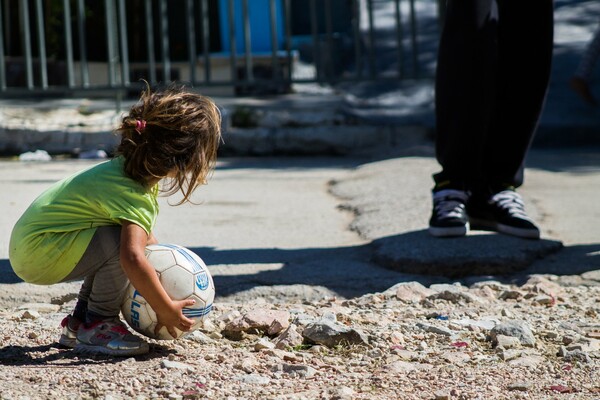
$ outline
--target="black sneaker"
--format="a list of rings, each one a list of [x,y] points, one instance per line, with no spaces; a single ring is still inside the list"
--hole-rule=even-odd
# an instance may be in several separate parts
[[[507,189],[493,195],[487,200],[472,196],[467,206],[467,211],[471,229],[480,230],[489,230],[528,239],[540,239],[540,231],[529,216],[526,214],[523,201],[520,195],[513,190]]]
[[[469,197],[466,191],[451,189],[446,189],[433,192],[433,206],[432,215],[429,224],[429,232],[432,236],[439,237],[456,237],[466,235],[468,228],[468,218],[466,212],[466,203]]]

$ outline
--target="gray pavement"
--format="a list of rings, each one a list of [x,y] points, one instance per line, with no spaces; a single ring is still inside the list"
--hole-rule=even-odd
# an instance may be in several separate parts
[[[376,159],[361,157],[296,157],[222,158],[211,181],[194,195],[198,205],[168,206],[168,199],[161,199],[161,212],[155,232],[160,241],[183,245],[196,251],[209,265],[220,297],[233,296],[239,300],[260,296],[272,301],[333,296],[348,297],[384,290],[399,282],[416,280],[424,284],[491,279],[514,282],[531,273],[543,273],[572,276],[573,282],[595,284],[600,266],[600,205],[596,201],[600,188],[600,151],[535,150],[531,155],[526,184],[521,192],[526,199],[530,213],[539,221],[543,231],[543,240],[537,241],[523,240],[493,233],[475,232],[461,239],[433,239],[425,231],[430,211],[431,174],[437,170],[437,163],[422,147],[413,155],[388,154]],[[7,248],[10,230],[20,214],[39,192],[56,180],[96,161],[82,160],[66,160],[41,163],[0,161],[1,182],[5,192],[0,199],[0,285],[20,285],[10,271]],[[46,289],[29,287],[25,289],[31,296]]]

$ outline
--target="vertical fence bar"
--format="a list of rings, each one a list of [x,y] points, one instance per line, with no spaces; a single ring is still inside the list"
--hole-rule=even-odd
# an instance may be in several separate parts
[[[127,86],[130,82],[130,67],[129,60],[128,43],[128,39],[126,21],[127,21],[125,5],[125,0],[118,0],[118,10],[119,32],[121,55],[121,68],[122,84]]]
[[[412,58],[413,68],[413,74],[415,78],[419,76],[418,48],[417,33],[417,21],[415,7],[415,0],[409,0],[410,7],[411,29]]]
[[[196,44],[195,35],[196,37],[195,20],[194,5],[191,0],[186,0],[187,23],[188,37],[188,46],[190,75],[190,79],[192,86],[196,84]]]
[[[326,30],[327,52],[326,76],[331,80],[335,80],[335,72],[334,61],[337,56],[334,49],[333,33],[333,29],[331,4],[331,0],[325,0],[324,9],[325,7],[325,26]]]
[[[271,54],[272,72],[272,76],[273,80],[278,80],[280,77],[279,70],[278,55],[277,24],[276,11],[276,7],[275,0],[269,0],[269,15],[271,39]]]
[[[374,16],[372,0],[367,0],[369,28],[369,32],[368,36],[369,42],[368,54],[369,70],[369,75],[372,79],[376,77],[375,52],[375,44],[374,21]]]
[[[321,83],[322,73],[321,69],[322,67],[320,51],[320,42],[318,30],[318,17],[316,7],[316,0],[310,0],[310,6],[311,32],[313,40],[313,61],[315,66],[316,74],[316,80]]]
[[[21,8],[22,19],[23,29],[23,40],[25,60],[26,76],[26,83],[28,89],[33,89],[34,85],[33,78],[33,67],[31,45],[30,27],[29,6],[27,1],[21,1],[19,4]]]
[[[283,8],[285,27],[285,49],[287,56],[287,83],[291,82],[293,77],[292,75],[293,61],[291,46],[291,11],[290,13],[291,7],[290,0],[283,0]]]
[[[154,28],[152,6],[152,0],[146,0],[145,3],[146,36],[148,57],[148,64],[150,84],[154,84],[157,82],[156,65],[155,45],[154,38]]]
[[[403,39],[403,34],[402,17],[400,5],[400,0],[395,0],[395,14],[396,30],[397,52],[397,56],[398,68],[397,72],[398,74],[398,78],[402,78],[404,74],[404,62]]]
[[[85,88],[89,87],[90,82],[89,77],[89,69],[87,59],[87,45],[86,41],[85,18],[85,13],[84,0],[78,0],[78,22],[79,44],[79,52],[81,76],[82,82],[82,86]]]
[[[251,43],[251,33],[250,20],[249,13],[248,0],[242,0],[242,7],[243,25],[244,29],[243,30],[245,49],[245,59],[246,81],[251,82],[254,80],[253,73],[253,65]]]
[[[350,22],[354,37],[354,59],[356,70],[349,79],[383,79],[395,76],[394,72],[383,74],[377,61],[377,44],[380,28],[376,26],[379,1],[385,1],[394,8],[396,51],[398,79],[421,76],[423,68],[420,64],[416,0],[348,0],[348,6],[352,8],[352,18]],[[6,91],[10,79],[6,63],[11,43],[21,43],[21,49],[16,49],[17,54],[22,51],[26,90],[31,93],[47,90],[50,82],[47,48],[45,0],[0,0],[0,91]],[[242,84],[254,83],[256,55],[253,51],[251,16],[254,4],[251,0],[230,0],[221,3],[229,21],[231,82],[213,82],[220,85],[236,85],[246,73]],[[337,11],[332,0],[310,0],[301,4],[307,5],[310,16],[310,34],[312,38],[315,75],[307,80],[319,82],[330,79],[345,80],[345,75],[337,76],[336,48],[338,44],[335,29]],[[90,88],[90,71],[87,56],[86,25],[86,0],[62,0],[62,11],[59,1],[53,0],[59,7],[58,18],[64,20],[64,47],[68,88],[77,87],[81,75],[82,88]],[[185,0],[185,22],[190,80],[192,84],[213,84],[212,79],[210,46],[211,36],[210,8],[214,3],[209,0]],[[108,85],[116,90],[131,84],[131,71],[127,29],[127,0],[104,0],[106,22]],[[270,53],[273,82],[294,81],[293,67],[291,0],[268,0]],[[172,79],[172,65],[169,35],[169,12],[167,0],[144,0],[146,16],[149,74],[152,83],[156,83],[161,70],[166,83]],[[19,7],[19,16],[15,21],[9,20],[6,13],[8,7]],[[10,39],[10,33],[18,30],[6,28],[10,24],[20,25],[20,37]],[[236,58],[241,44],[245,45],[243,68]],[[443,19],[443,0],[436,0],[441,21]],[[198,72],[201,56],[204,60],[204,76],[200,77]],[[74,50],[73,33],[79,37],[78,48]],[[156,57],[159,45],[162,50],[162,60]],[[278,19],[282,12],[284,26],[280,27]],[[81,71],[75,69],[75,61],[80,61]],[[73,32],[74,18],[77,18],[77,31]],[[160,26],[159,32],[154,30],[157,20]],[[161,14],[153,18],[153,11],[157,11]],[[155,43],[160,34],[161,44]],[[366,39],[367,50],[361,39]],[[31,15],[31,7],[37,15]]]
[[[171,68],[170,55],[169,40],[168,13],[167,4],[166,0],[160,0],[160,10],[161,32],[161,39],[162,56],[164,79],[165,83],[171,81]]]
[[[70,0],[63,0],[64,23],[65,37],[66,58],[67,66],[67,75],[69,89],[75,86],[74,66],[73,45],[71,23],[71,19]]]
[[[38,39],[38,48],[39,60],[40,72],[41,86],[44,90],[48,88],[47,58],[46,51],[45,34],[43,14],[43,10],[41,0],[36,0],[35,6],[36,6],[37,27]]]
[[[360,79],[362,75],[362,64],[363,66],[362,58],[361,43],[360,18],[360,6],[358,3],[359,0],[352,0],[352,24],[354,47],[354,56],[356,73],[355,74],[355,78]]]
[[[208,4],[208,0],[202,0],[201,7],[202,34],[203,46],[204,68],[205,84],[209,84],[211,76],[210,44],[210,32]]]
[[[106,29],[107,40],[108,74],[108,83],[110,87],[114,87],[116,84],[116,66],[117,58],[115,46],[115,37],[113,23],[114,25],[114,15],[113,0],[105,0]]]
[[[4,46],[4,29],[2,8],[3,6],[2,1],[0,0],[0,90],[4,91],[7,87],[6,80],[6,73],[5,60],[4,53],[5,55]]]
[[[228,17],[229,29],[230,51],[230,60],[231,80],[234,84],[238,80],[237,76],[236,43],[236,37],[234,6],[234,0],[228,0]]]

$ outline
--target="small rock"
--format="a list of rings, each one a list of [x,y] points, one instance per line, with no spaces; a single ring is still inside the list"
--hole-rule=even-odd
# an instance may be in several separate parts
[[[542,305],[550,306],[554,305],[556,301],[554,297],[548,295],[542,294],[541,294],[532,298],[532,303]]]
[[[416,303],[433,294],[434,294],[434,291],[427,288],[418,282],[403,282],[395,285],[390,288],[383,293],[385,295],[393,295],[400,300],[407,303]]]
[[[303,337],[313,343],[320,344],[330,347],[333,347],[342,344],[347,344],[351,345],[355,344],[360,345],[364,345],[368,344],[368,340],[362,332],[348,327],[325,320],[321,320],[321,321],[310,324],[305,328],[302,334]]]
[[[513,348],[518,347],[521,345],[521,341],[518,337],[502,335],[497,335],[495,338],[494,344],[496,347],[500,347],[505,349],[509,349]]]
[[[249,384],[264,385],[268,385],[271,381],[271,379],[265,376],[257,374],[248,374],[244,375],[239,375],[233,378],[236,380],[245,383]]]
[[[185,335],[184,338],[186,340],[190,340],[199,343],[206,344],[210,344],[215,343],[215,340],[198,330],[197,330]]]
[[[410,362],[404,361],[396,361],[386,366],[385,369],[389,371],[390,372],[398,374],[404,374],[417,370],[417,369],[416,365]]]
[[[262,337],[257,340],[254,345],[254,350],[258,351],[266,349],[273,349],[275,348],[275,344],[269,341],[268,338]]]
[[[331,390],[330,399],[333,400],[351,400],[353,399],[355,395],[355,391],[351,388],[346,386],[342,386]]]
[[[311,346],[308,350],[308,352],[313,353],[319,354],[320,353],[325,353],[327,350],[328,349],[324,346],[320,345],[313,345],[315,346]]]
[[[500,335],[515,337],[519,339],[522,345],[531,347],[535,346],[536,340],[530,327],[526,322],[517,320],[513,320],[496,325],[490,332],[490,335],[492,339],[492,342],[497,343],[497,336]]]
[[[520,357],[523,353],[521,350],[507,350],[500,348],[500,349],[497,353],[500,359],[507,362],[516,359]]]
[[[492,330],[500,321],[493,319],[482,319],[478,320],[468,319],[463,319],[459,320],[452,321],[456,324],[463,326],[480,328],[487,331]]]
[[[544,357],[535,355],[526,355],[513,360],[509,361],[509,365],[516,367],[523,367],[533,369],[537,367],[546,360]]]
[[[460,364],[468,362],[471,360],[471,356],[468,354],[464,352],[447,352],[442,355],[442,358],[451,364]]]
[[[277,335],[286,329],[289,325],[289,320],[284,322],[280,320],[274,320],[268,328],[266,333],[270,336],[274,336]]]
[[[76,299],[77,299],[78,295],[77,293],[70,293],[59,296],[58,296],[51,298],[51,304],[60,306],[65,304]]]
[[[584,363],[592,363],[591,357],[586,353],[582,351],[578,350],[573,350],[575,351],[568,351],[564,356],[564,360],[570,362],[576,361]]]
[[[304,378],[310,378],[315,375],[317,371],[312,367],[305,365],[287,364],[283,364],[283,372],[284,372],[292,376],[296,376]]]
[[[283,329],[286,329],[289,325],[290,314],[286,311],[268,310],[259,309],[250,311],[243,315],[236,318],[227,324],[223,332],[227,336],[233,338],[239,337],[240,332],[247,332],[251,333],[262,332],[277,331],[277,333]]]
[[[532,383],[528,382],[516,382],[514,383],[513,383],[508,386],[508,390],[515,391],[528,391],[533,387]]]
[[[440,391],[436,391],[434,395],[435,400],[450,400],[451,398],[451,394],[449,390],[438,390]]]
[[[243,371],[249,374],[255,372],[256,369],[258,365],[258,361],[252,358],[246,357],[248,358],[244,358],[241,362],[234,365],[235,368]]]
[[[451,336],[455,333],[453,331],[447,328],[421,323],[417,323],[417,326],[422,329],[428,332],[434,333],[446,336]]]
[[[26,309],[28,310],[24,310],[20,317],[22,319],[36,320],[36,319],[40,318],[40,314],[38,311],[34,310]]]
[[[279,349],[283,349],[294,348],[302,344],[304,340],[302,334],[298,333],[297,329],[295,325],[291,325],[277,337],[275,341],[275,347]]]
[[[505,290],[500,294],[499,299],[504,300],[517,300],[523,297],[524,295],[523,293],[517,290]]]
[[[175,361],[166,360],[162,360],[161,363],[161,367],[167,369],[172,369],[181,370],[189,372],[194,372],[194,368],[190,365]]]

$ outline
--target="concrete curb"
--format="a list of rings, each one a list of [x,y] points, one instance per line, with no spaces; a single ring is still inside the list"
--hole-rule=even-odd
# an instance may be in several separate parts
[[[224,133],[224,144],[221,149],[223,154],[228,155],[366,155],[383,147],[396,147],[409,148],[427,143],[430,133],[427,128],[417,126],[395,127],[371,126],[319,126],[321,127],[277,128],[231,129]]]
[[[430,133],[428,128],[416,126],[396,127],[374,126],[320,126],[316,127],[294,127],[266,128],[262,127],[245,129],[229,128],[223,134],[224,143],[221,147],[221,154],[239,156],[248,155],[255,156],[278,155],[334,155],[367,154],[381,147],[410,147],[427,143]],[[37,150],[44,150],[51,154],[75,154],[91,150],[103,150],[110,153],[118,143],[119,137],[110,129],[93,132],[77,130],[78,129],[39,131],[28,129],[13,129],[0,127],[0,154],[15,155]]]
[[[118,143],[118,137],[111,131],[90,132],[57,130],[47,131],[35,131],[24,129],[14,129],[0,128],[0,154],[11,155],[17,155],[25,152],[39,150],[44,150],[52,154],[70,154],[77,153],[88,150],[100,150],[111,151]]]

